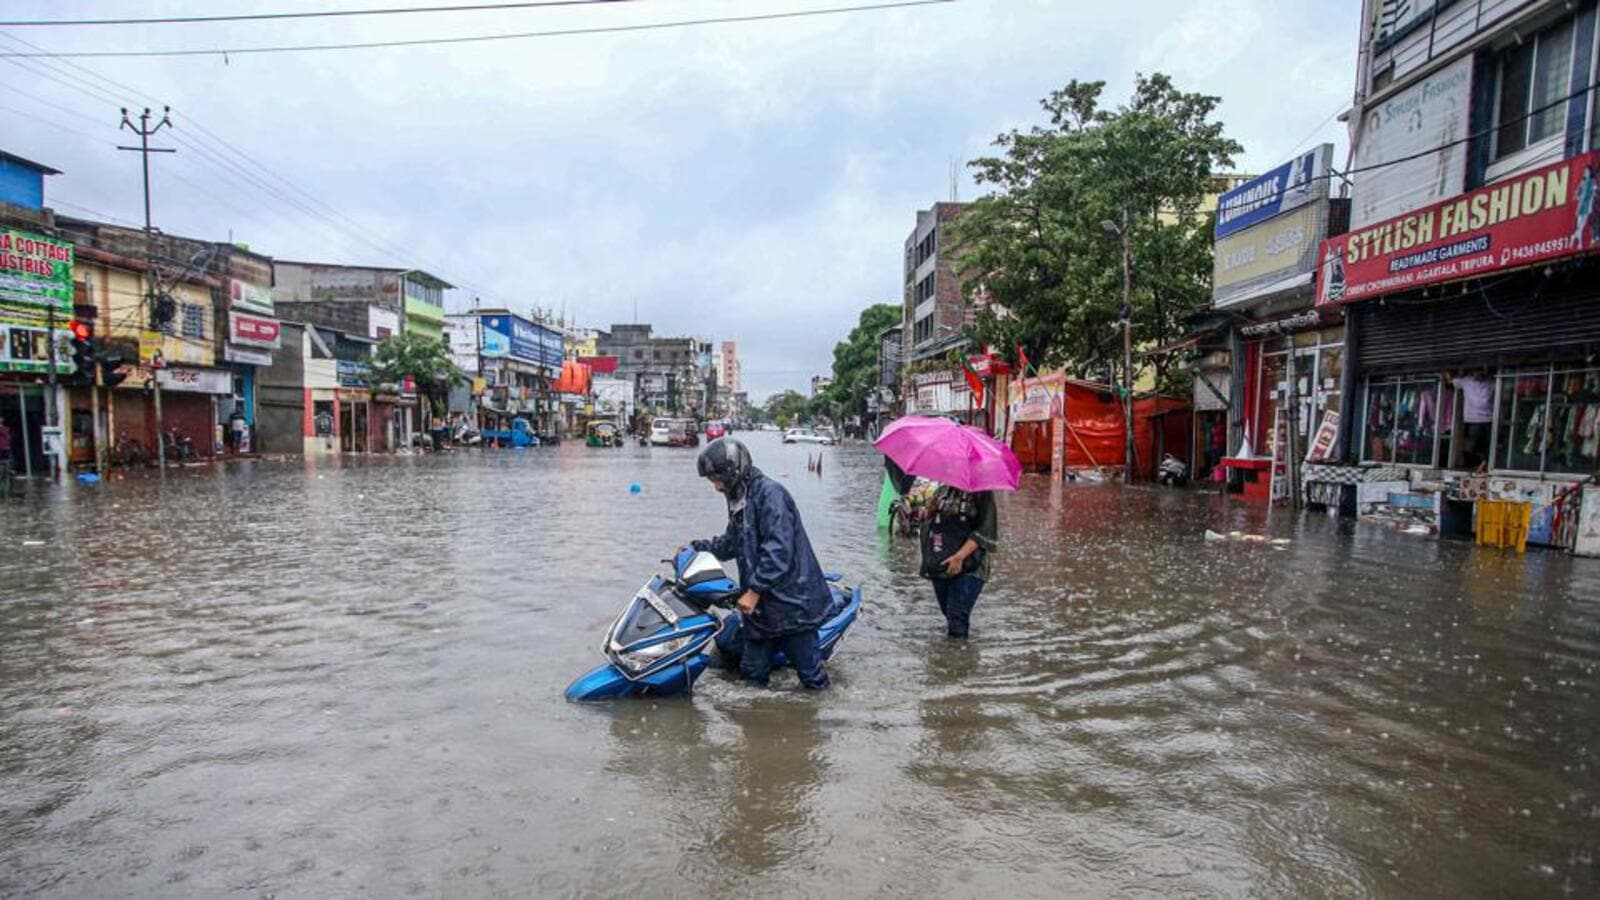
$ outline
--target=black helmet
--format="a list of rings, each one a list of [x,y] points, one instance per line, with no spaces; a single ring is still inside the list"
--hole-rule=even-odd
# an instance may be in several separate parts
[[[742,495],[744,486],[753,468],[750,453],[742,443],[734,438],[724,437],[711,442],[699,454],[697,464],[699,476],[723,483],[730,501]]]

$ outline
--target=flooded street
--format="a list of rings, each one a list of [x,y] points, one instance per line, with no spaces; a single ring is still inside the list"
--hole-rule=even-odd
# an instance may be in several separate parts
[[[766,692],[709,672],[691,699],[568,705],[562,688],[601,659],[597,646],[611,617],[675,546],[722,530],[722,500],[694,474],[693,451],[580,446],[332,463],[262,462],[32,493],[5,506],[0,538],[0,893],[9,896],[715,896],[1276,895],[1593,896],[1600,892],[1600,563],[1534,551],[1524,557],[1250,508],[1198,493],[1025,482],[1000,504],[1002,549],[967,647],[949,643],[909,541],[880,538],[871,519],[882,469],[870,447],[829,448],[821,478],[806,472],[806,449],[749,434],[757,465],[792,489],[823,564],[865,589],[864,616],[830,666],[834,690],[803,696],[787,672]],[[1290,538],[1288,546],[1201,540],[1206,527]]]

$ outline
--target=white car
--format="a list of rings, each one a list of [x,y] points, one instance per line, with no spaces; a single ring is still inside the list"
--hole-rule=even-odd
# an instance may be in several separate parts
[[[807,428],[797,428],[786,431],[783,436],[782,442],[787,444],[796,443],[813,443],[831,447],[835,442],[833,437]]]

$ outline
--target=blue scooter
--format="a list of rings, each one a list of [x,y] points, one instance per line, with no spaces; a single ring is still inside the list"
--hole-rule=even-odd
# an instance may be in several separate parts
[[[653,576],[628,603],[607,632],[601,648],[608,662],[579,677],[565,690],[568,701],[593,701],[638,696],[671,696],[690,692],[696,679],[710,666],[713,643],[726,664],[735,666],[742,647],[738,614],[732,611],[741,592],[737,583],[712,553],[687,549],[676,554],[672,577]],[[832,613],[819,629],[819,645],[823,658],[828,660],[858,616],[862,601],[861,589],[840,586],[837,575],[827,576],[834,603]],[[781,652],[773,658],[776,666],[788,665]]]

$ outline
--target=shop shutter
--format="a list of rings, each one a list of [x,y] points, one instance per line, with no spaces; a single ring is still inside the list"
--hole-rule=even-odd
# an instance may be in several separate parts
[[[1537,277],[1516,280],[1523,290],[1493,290],[1432,300],[1370,301],[1354,305],[1359,319],[1358,363],[1365,374],[1458,367],[1506,365],[1576,359],[1600,353],[1600,299],[1593,286],[1569,281],[1559,286],[1540,289]]]

